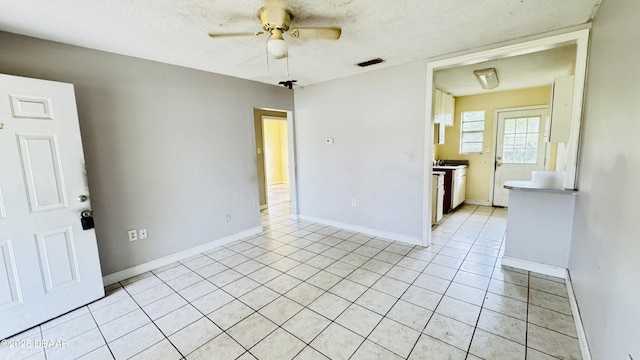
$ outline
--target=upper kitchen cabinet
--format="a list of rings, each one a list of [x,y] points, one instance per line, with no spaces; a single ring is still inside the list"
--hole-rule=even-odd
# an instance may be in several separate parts
[[[442,99],[443,97],[445,103],[444,114],[444,120],[445,126],[453,126],[454,124],[454,117],[455,99],[452,95],[444,93],[443,92]]]
[[[453,126],[454,122],[454,114],[455,100],[453,96],[435,88],[433,103],[433,118],[434,124],[438,124],[435,139],[435,144],[444,144],[445,138],[445,126]]]
[[[574,76],[564,76],[555,79],[552,90],[551,109],[549,142],[556,143],[567,143],[569,140],[571,120],[574,85]]]

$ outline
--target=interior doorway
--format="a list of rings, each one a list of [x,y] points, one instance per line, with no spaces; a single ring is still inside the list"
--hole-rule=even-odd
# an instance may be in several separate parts
[[[260,210],[288,203],[291,207],[291,216],[297,219],[297,191],[295,147],[295,132],[293,112],[268,109],[253,108],[254,122],[256,171],[259,203]]]
[[[262,121],[262,125],[264,144],[263,149],[265,166],[265,170],[267,193],[267,206],[269,207],[288,203],[290,199],[289,166],[288,151],[288,141],[287,119],[280,117],[263,116]]]
[[[544,138],[545,121],[547,117],[547,107],[525,109],[497,111],[497,125],[496,146],[493,200],[493,206],[507,207],[509,191],[504,188],[504,182],[514,180],[530,180],[532,172],[544,170],[546,161],[546,146]]]

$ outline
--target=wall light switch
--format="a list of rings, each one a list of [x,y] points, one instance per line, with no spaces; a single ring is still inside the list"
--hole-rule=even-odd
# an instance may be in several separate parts
[[[334,144],[334,139],[332,138],[326,138],[325,141],[326,144]]]

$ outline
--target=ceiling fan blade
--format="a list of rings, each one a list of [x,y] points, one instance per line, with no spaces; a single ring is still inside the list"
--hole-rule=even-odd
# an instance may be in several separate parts
[[[227,37],[231,37],[252,36],[259,36],[264,34],[264,32],[260,31],[262,32],[247,32],[227,33],[209,33],[208,35],[213,38]]]
[[[295,28],[288,31],[287,34],[294,38],[307,39],[321,39],[336,40],[340,38],[341,34],[341,28]]]

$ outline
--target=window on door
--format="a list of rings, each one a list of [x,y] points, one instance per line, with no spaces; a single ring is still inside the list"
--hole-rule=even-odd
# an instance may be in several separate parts
[[[540,117],[522,117],[518,118],[511,118],[505,119],[504,126],[503,152],[502,163],[517,164],[536,164],[538,161],[538,151],[540,131]]]
[[[485,111],[471,111],[469,112],[462,112],[461,117],[461,131],[460,154],[482,154],[483,143],[484,123]]]

